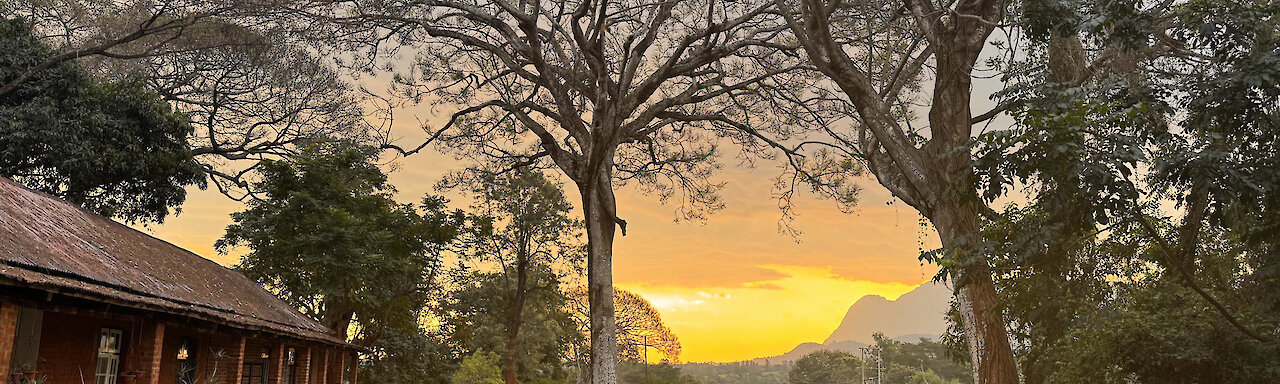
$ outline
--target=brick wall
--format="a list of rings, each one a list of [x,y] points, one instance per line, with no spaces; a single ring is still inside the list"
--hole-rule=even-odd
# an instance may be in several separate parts
[[[239,334],[232,332],[222,332],[209,336],[207,345],[199,347],[204,356],[199,358],[209,368],[198,373],[197,376],[205,380],[223,384],[238,384],[240,377],[240,354],[242,350],[241,343],[243,339]]]
[[[97,358],[97,348],[102,328],[107,327],[122,330],[122,339],[119,373],[140,368],[138,349],[138,331],[141,325],[133,322],[46,311],[40,339],[40,346],[36,367],[40,374],[47,377],[47,384],[91,384],[95,382],[95,377]]]
[[[170,324],[166,326],[160,364],[160,384],[177,384],[178,373],[177,368],[178,364],[177,355],[178,350],[184,339],[192,342],[188,350],[189,358],[194,360],[196,367],[194,379],[196,383],[204,383],[215,374],[214,369],[219,358],[218,351],[226,349],[226,345],[219,345],[214,343],[215,338],[208,334]],[[224,374],[229,365],[217,368]],[[230,344],[236,341],[223,341]]]
[[[348,359],[350,367],[350,384],[357,384],[359,376],[359,356],[353,351],[343,351],[349,355]]]
[[[137,347],[139,359],[134,366],[145,373],[138,381],[139,384],[160,384],[161,374],[161,362],[165,338],[165,323],[143,322]],[[166,382],[171,383],[172,378]]]
[[[247,358],[246,354],[248,353],[247,346],[247,339],[243,336],[238,336],[234,349],[229,349],[232,353],[233,357],[228,360],[232,365],[224,382],[226,384],[239,384],[243,372],[243,365]]]
[[[18,309],[15,304],[5,301],[0,301],[0,380],[8,381],[10,362],[17,324],[17,317]]]
[[[283,343],[277,343],[270,357],[270,363],[268,368],[270,378],[268,383],[278,384],[282,384],[285,374],[284,370],[286,362],[285,358],[286,350]]]
[[[311,351],[314,350],[310,347],[297,347],[297,354],[298,358],[297,365],[298,376],[294,384],[310,384],[311,376],[310,372],[311,368]]]
[[[247,338],[246,345],[244,363],[266,363],[267,376],[266,383],[274,383],[276,378],[275,373],[276,364],[274,362],[276,355],[276,346],[274,341],[270,339],[258,337]],[[262,356],[265,352],[269,357],[264,360]]]
[[[319,364],[314,366],[312,370],[314,379],[313,379],[312,384],[327,384],[327,372],[330,361],[330,357],[328,353],[329,349],[323,346],[313,348],[313,355]]]
[[[329,382],[333,384],[342,384],[345,376],[346,360],[346,353],[341,349],[333,348],[332,353],[334,356],[331,361],[331,369]]]
[[[247,337],[237,331],[223,328],[219,331],[191,329],[180,324],[155,322],[147,318],[120,316],[108,318],[45,310],[36,369],[47,378],[46,384],[94,384],[98,354],[98,342],[103,328],[121,329],[122,337],[119,373],[137,370],[146,372],[135,384],[178,384],[177,351],[183,339],[194,340],[191,352],[196,360],[195,383],[240,384],[244,362],[262,361],[261,353],[269,353],[267,384],[281,384],[285,375],[287,348],[294,348],[297,370],[294,384],[339,384],[343,376],[342,363],[349,358],[346,352],[327,345],[289,341],[266,335]],[[0,360],[0,368],[7,370],[8,353],[11,349],[16,323],[17,307],[7,303],[0,303]]]

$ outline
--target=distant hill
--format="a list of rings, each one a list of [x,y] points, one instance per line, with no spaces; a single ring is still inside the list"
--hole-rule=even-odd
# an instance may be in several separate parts
[[[905,343],[918,343],[922,339],[927,339],[931,341],[938,341],[941,333],[936,334],[913,334],[894,336],[889,339]]]
[[[800,344],[788,352],[778,356],[764,357],[751,360],[751,362],[759,364],[780,364],[793,362],[808,354],[821,350],[833,350],[846,352],[857,355],[859,348],[866,347],[867,344],[854,341],[843,341],[827,344],[821,344],[809,342]]]
[[[927,283],[891,301],[879,296],[865,296],[853,304],[849,309],[841,323],[827,339],[824,345],[842,341],[855,341],[865,344],[873,343],[872,334],[878,332],[894,338],[907,335],[930,337],[935,338],[945,332],[947,326],[945,318],[951,296],[951,289],[943,284]],[[914,338],[910,341],[919,341]]]
[[[862,297],[851,306],[839,326],[822,344],[810,342],[801,344],[784,354],[754,359],[749,362],[760,364],[776,364],[789,363],[818,350],[837,350],[857,355],[859,349],[875,342],[871,336],[878,332],[898,341],[913,343],[922,338],[937,340],[946,330],[945,314],[948,309],[951,296],[951,289],[941,284],[927,283],[893,301],[874,295]]]

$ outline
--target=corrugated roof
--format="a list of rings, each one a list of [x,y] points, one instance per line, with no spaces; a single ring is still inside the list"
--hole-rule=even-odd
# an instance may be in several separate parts
[[[63,201],[38,192],[31,191],[7,178],[0,177],[0,276],[24,285],[143,309],[200,318],[247,329],[272,331],[310,340],[347,344],[328,333],[325,327],[294,309],[245,276],[189,251]]]

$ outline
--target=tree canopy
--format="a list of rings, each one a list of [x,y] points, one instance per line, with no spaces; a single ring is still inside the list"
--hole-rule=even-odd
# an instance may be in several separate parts
[[[468,268],[450,273],[449,283],[453,286],[437,309],[441,329],[451,342],[459,346],[463,354],[478,351],[491,351],[499,357],[497,363],[504,371],[509,362],[519,382],[554,381],[567,381],[574,374],[569,369],[570,347],[581,342],[582,337],[573,318],[566,310],[567,298],[559,288],[558,277],[544,264],[533,264],[527,271],[527,292],[523,295],[524,307],[519,314],[520,327],[513,344],[511,336],[515,297],[512,291],[515,276],[502,272],[480,272]]]
[[[479,273],[469,276],[470,271],[465,269],[452,281],[463,287],[443,314],[454,321],[492,327],[488,332],[474,332],[478,335],[505,333],[504,344],[482,343],[467,346],[498,352],[504,359],[503,372],[506,384],[515,384],[518,376],[563,376],[562,348],[575,342],[572,322],[563,311],[565,299],[560,289],[561,282],[580,273],[583,248],[580,242],[580,221],[568,217],[571,208],[559,185],[536,170],[518,169],[513,172],[499,173],[476,170],[461,174],[459,179],[444,183],[443,188],[455,183],[467,188],[476,200],[472,207],[473,214],[478,216],[464,233],[459,253],[479,264],[496,264],[499,272],[491,274]]]
[[[826,350],[821,350],[809,354],[796,361],[789,372],[789,383],[795,384],[842,383],[853,383],[860,382],[863,367],[861,360],[845,352]]]
[[[465,216],[461,211],[447,211],[443,198],[427,196],[418,205],[397,203],[386,177],[374,162],[376,150],[341,142],[320,142],[285,160],[270,160],[262,166],[264,178],[256,187],[265,192],[265,199],[251,201],[247,210],[231,215],[234,222],[215,246],[225,254],[239,247],[247,249],[236,268],[345,338],[351,320],[358,321],[356,342],[370,346],[388,329],[416,331],[434,281],[440,263],[439,252],[454,239]]]
[[[0,84],[0,97],[57,68],[78,67],[99,78],[130,78],[159,95],[161,100],[185,115],[194,129],[183,137],[202,173],[200,183],[210,182],[225,195],[238,200],[248,199],[261,161],[296,154],[302,146],[321,138],[350,140],[372,145],[383,144],[385,127],[373,127],[380,115],[356,88],[325,59],[295,40],[287,28],[286,10],[294,3],[248,0],[134,0],[103,2],[80,0],[14,0],[0,3],[0,14],[15,15],[29,22],[41,42],[49,47],[47,56],[28,56],[23,66],[6,68],[15,71]]]
[[[91,211],[128,222],[161,222],[186,200],[186,186],[205,186],[205,175],[186,143],[193,130],[185,114],[175,111],[137,76],[110,78],[95,77],[73,63],[62,63],[38,73],[0,97],[0,175],[11,178],[25,185],[80,205]],[[57,53],[34,34],[27,20],[16,18],[0,18],[0,82],[9,82]]]

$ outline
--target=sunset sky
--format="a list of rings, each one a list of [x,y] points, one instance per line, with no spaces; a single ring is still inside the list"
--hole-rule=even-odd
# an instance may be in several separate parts
[[[619,215],[629,222],[628,236],[618,238],[615,247],[615,280],[620,287],[641,294],[652,302],[684,344],[683,361],[735,361],[784,353],[802,342],[822,342],[835,328],[850,305],[863,295],[875,294],[894,299],[931,277],[936,267],[921,264],[915,259],[922,241],[929,247],[937,246],[934,234],[919,227],[917,213],[902,204],[886,205],[888,194],[867,180],[862,202],[853,214],[841,214],[832,202],[807,196],[797,201],[799,216],[794,225],[803,232],[797,239],[778,233],[779,211],[770,191],[776,168],[728,169],[720,175],[728,184],[723,192],[727,206],[704,223],[673,222],[673,208],[629,188],[619,191]],[[214,191],[193,190],[181,214],[144,231],[227,265],[235,263],[234,257],[219,256],[211,247],[230,222],[228,214],[244,208]],[[432,184],[448,169],[438,164],[461,165],[457,161],[426,156],[399,161],[391,177],[402,201],[411,201],[432,190]]]
[[[773,188],[779,165],[762,162],[752,169],[736,167],[736,159],[721,159],[726,168],[716,176],[727,183],[721,193],[726,207],[703,222],[674,222],[674,209],[628,185],[618,192],[619,216],[628,221],[628,236],[618,237],[615,246],[615,282],[619,287],[644,295],[661,311],[664,320],[683,342],[683,362],[734,361],[781,354],[804,342],[821,342],[834,330],[851,304],[864,295],[874,294],[894,299],[932,277],[937,268],[917,261],[918,250],[938,246],[933,229],[919,226],[920,216],[910,207],[893,199],[871,178],[864,179],[860,202],[853,213],[841,213],[834,202],[803,193],[795,199],[797,218],[792,225],[802,233],[797,238],[779,232],[780,212]],[[218,255],[211,245],[223,234],[231,213],[244,207],[212,190],[192,190],[179,216],[142,230],[228,266],[235,263],[235,257]],[[468,163],[428,151],[390,162],[386,168],[402,202],[415,201],[428,192],[445,173],[462,169]],[[416,145],[424,135],[417,121],[438,121],[438,115],[425,111],[398,112],[392,131],[402,145]],[[467,205],[457,196],[452,196],[460,209]],[[570,200],[576,204],[576,193],[569,192]]]

